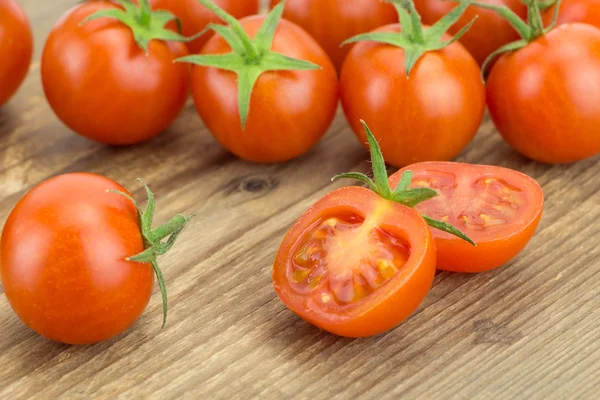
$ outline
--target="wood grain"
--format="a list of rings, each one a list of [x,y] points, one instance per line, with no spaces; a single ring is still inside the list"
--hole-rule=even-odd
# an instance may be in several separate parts
[[[22,0],[35,28],[37,54],[27,81],[12,102],[0,110],[0,222],[4,221],[17,201],[36,184],[49,177],[72,171],[89,171],[111,177],[143,196],[134,178],[143,177],[157,194],[160,221],[177,212],[199,214],[176,247],[162,262],[169,289],[171,311],[167,327],[160,331],[161,299],[156,292],[147,311],[133,328],[113,340],[93,346],[71,347],[46,341],[24,326],[13,313],[0,287],[0,398],[189,398],[244,399],[248,398],[499,399],[597,399],[600,395],[600,157],[567,166],[546,166],[524,159],[503,143],[488,119],[472,144],[458,160],[499,165],[521,170],[537,179],[544,188],[547,206],[539,231],[525,251],[516,260],[498,270],[478,275],[438,273],[433,290],[415,315],[393,331],[371,339],[352,340],[335,337],[310,326],[285,309],[272,290],[270,276],[272,259],[286,230],[316,199],[342,184],[330,184],[329,177],[346,170],[369,170],[368,156],[352,134],[340,112],[324,140],[307,156],[283,165],[262,166],[240,161],[220,148],[201,123],[191,104],[170,130],[144,145],[114,149],[86,141],[62,126],[45,101],[39,79],[39,53],[49,29],[73,1]]]

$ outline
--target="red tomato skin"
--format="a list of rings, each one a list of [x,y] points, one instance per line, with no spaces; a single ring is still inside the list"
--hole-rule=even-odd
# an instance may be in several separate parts
[[[426,53],[417,63],[407,80],[404,65],[404,50],[393,46],[372,42],[361,42],[356,44],[348,56],[341,73],[340,90],[343,109],[354,132],[364,146],[368,148],[366,135],[360,120],[365,120],[379,141],[384,157],[389,164],[400,167],[417,162],[439,160],[447,161],[457,156],[472,140],[479,128],[485,112],[485,88],[481,78],[479,67],[464,47],[457,42],[439,51]],[[390,25],[375,30],[381,32],[399,32],[400,25]]]
[[[476,17],[477,19],[471,28],[460,40],[463,45],[473,56],[479,65],[483,65],[488,56],[505,44],[518,40],[520,37],[510,23],[493,11],[474,6],[469,6],[458,22],[449,29],[449,34],[454,35]],[[415,5],[422,18],[423,24],[432,25],[455,8],[457,3],[444,0],[414,0]],[[482,3],[499,6],[505,6],[509,8],[525,21],[527,17],[527,8],[521,0],[483,0]]]
[[[281,20],[274,39],[272,50],[291,57],[310,61],[321,66],[322,70],[306,71],[277,71],[267,72],[260,76],[253,90],[246,127],[242,131],[237,100],[237,77],[233,72],[212,68],[194,66],[193,71],[193,95],[197,111],[207,127],[221,145],[239,157],[249,161],[263,163],[275,163],[287,161],[306,153],[319,141],[333,121],[338,103],[338,84],[336,72],[328,57],[315,41],[302,29],[289,21]],[[212,36],[200,54],[220,54],[232,52],[230,46],[219,36]],[[246,17],[240,21],[247,33],[253,38],[264,21],[263,16]]]
[[[281,245],[276,257],[273,269],[274,288],[280,299],[289,309],[308,322],[331,333],[346,337],[365,337],[380,334],[395,327],[414,313],[426,296],[432,285],[435,274],[436,256],[435,245],[429,229],[421,216],[412,209],[386,200],[368,189],[357,187],[345,187],[329,194],[320,200],[307,211],[288,232]],[[391,227],[410,244],[411,252],[410,258],[401,269],[402,273],[379,292],[375,292],[373,299],[365,298],[362,302],[340,310],[337,314],[322,314],[309,305],[305,296],[297,293],[291,288],[286,276],[286,267],[298,240],[310,225],[320,217],[331,217],[348,210],[364,216],[377,213],[387,216],[380,226]]]
[[[98,11],[118,7],[110,2],[94,1],[75,6],[59,21],[50,34],[44,48],[41,66],[42,81],[46,96],[55,113],[70,129],[87,138],[109,145],[128,145],[142,142],[155,136],[169,127],[183,109],[189,93],[190,83],[190,70],[187,64],[172,62],[177,58],[188,54],[186,46],[182,43],[151,41],[147,55],[137,45],[129,28],[114,19],[98,19],[79,26],[86,17]]]
[[[496,126],[506,141],[520,153],[534,160],[545,163],[560,164],[572,163],[600,153],[600,136],[598,132],[600,125],[600,30],[585,24],[571,24],[560,26],[521,49],[501,56],[489,75],[487,87],[489,111]]]
[[[519,186],[530,192],[531,199],[530,212],[521,224],[514,225],[511,230],[493,234],[480,234],[476,232],[467,230],[462,226],[458,227],[476,242],[477,248],[463,240],[442,231],[431,228],[437,251],[437,268],[441,270],[464,273],[478,273],[488,271],[502,266],[515,258],[527,245],[536,231],[542,216],[544,204],[544,195],[539,185],[533,178],[516,171],[499,167],[446,162],[426,162],[405,167],[390,177],[390,184],[392,188],[396,187],[402,175],[406,170],[410,170],[417,175],[422,171],[433,169],[440,171],[450,171],[456,173],[460,178],[490,175],[495,175],[514,185]],[[426,213],[430,203],[424,202],[416,207],[417,212]]]
[[[344,41],[352,37],[398,21],[398,16],[393,6],[381,0],[286,0],[283,17],[301,26],[314,37],[328,54],[338,71],[342,69],[343,62],[351,48],[351,45],[341,46]],[[281,0],[270,0],[271,9],[282,1]]]
[[[5,293],[12,307],[21,320],[39,334],[51,340],[69,344],[91,344],[112,338],[130,327],[140,316],[149,302],[153,285],[153,272],[150,265],[124,261],[126,257],[140,253],[144,248],[135,206],[123,196],[105,191],[111,189],[129,193],[121,186],[107,178],[93,174],[73,173],[52,178],[35,187],[21,199],[9,216],[2,233],[0,272]]]
[[[150,0],[151,5],[154,10],[166,10],[171,12],[180,19],[182,26],[182,34],[189,37],[201,32],[210,23],[216,23],[223,24],[222,20],[196,0]],[[215,4],[237,19],[252,15],[258,14],[260,5],[258,0],[214,0]],[[192,54],[199,53],[210,36],[206,34],[193,41],[187,43],[187,46]]]
[[[560,10],[556,24],[560,25],[579,22],[589,24],[594,26],[600,29],[600,0],[562,0]],[[552,7],[545,11],[544,16],[546,27],[552,22],[554,14],[555,7]]]
[[[4,105],[15,93],[22,83],[28,72],[32,57],[33,47],[33,39],[30,25],[26,15],[18,4],[13,0],[0,0],[0,54],[2,54],[2,61],[0,64],[0,106]]]

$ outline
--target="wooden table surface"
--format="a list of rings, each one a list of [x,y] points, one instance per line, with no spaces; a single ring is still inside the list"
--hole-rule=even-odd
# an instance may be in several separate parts
[[[126,148],[109,148],[74,135],[58,121],[44,99],[39,76],[39,55],[47,33],[73,0],[21,1],[33,23],[36,41],[36,56],[27,80],[14,100],[0,110],[0,224],[17,202],[35,184],[54,175],[76,171],[87,171],[106,175],[124,184],[140,197],[144,195],[134,178],[143,177],[157,194],[160,221],[176,213],[198,213],[176,247],[161,263],[169,286],[170,312],[167,327],[161,331],[161,299],[156,290],[147,311],[131,329],[113,340],[87,347],[75,347],[49,342],[28,329],[11,310],[0,285],[0,398],[129,398],[289,398],[528,399],[599,399],[600,393],[600,157],[567,166],[546,166],[522,158],[502,142],[489,119],[459,161],[507,166],[536,177],[546,193],[546,207],[541,226],[527,249],[515,260],[499,270],[477,275],[439,273],[425,302],[409,320],[389,333],[368,339],[353,340],[332,336],[302,321],[283,306],[271,288],[271,267],[275,252],[287,229],[311,204],[336,187],[328,178],[342,171],[369,169],[368,157],[339,113],[329,133],[310,154],[283,165],[254,165],[235,158],[221,148],[203,126],[191,103],[170,130],[144,145]]]

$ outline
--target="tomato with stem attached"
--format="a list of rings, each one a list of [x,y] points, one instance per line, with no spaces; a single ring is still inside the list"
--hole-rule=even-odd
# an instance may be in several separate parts
[[[465,48],[458,41],[471,25],[464,27],[454,38],[443,33],[458,20],[468,5],[463,3],[431,28],[423,28],[412,1],[394,4],[400,16],[401,25],[392,25],[352,38],[347,42],[358,42],[347,57],[342,70],[340,84],[343,109],[354,132],[363,145],[367,142],[359,120],[366,119],[376,133],[387,162],[397,167],[423,161],[447,161],[457,156],[472,140],[478,131],[485,112],[485,88],[481,78],[479,66]]]
[[[455,25],[449,29],[449,34],[455,34],[475,18],[477,19],[469,31],[459,40],[481,66],[488,56],[500,47],[518,39],[518,35],[507,21],[492,11],[478,8],[470,5]],[[453,9],[458,6],[458,2],[443,0],[415,0],[415,5],[425,24],[432,25]],[[522,17],[527,16],[527,9],[521,0],[483,0],[482,3],[506,6]]]
[[[348,187],[334,191],[317,202],[301,217],[286,235],[277,254],[273,268],[274,288],[282,302],[299,316],[318,327],[340,336],[359,337],[375,335],[391,329],[410,316],[420,305],[432,285],[436,268],[436,249],[428,224],[440,228],[474,244],[472,240],[446,223],[418,213],[413,207],[435,197],[437,193],[430,188],[409,188],[411,180],[410,173],[405,174],[397,185],[390,187],[384,160],[375,138],[363,121],[371,150],[374,180],[361,173],[347,173],[336,176],[334,180],[343,178],[356,179],[366,184],[370,188]]]
[[[506,17],[523,38],[500,49],[491,56],[490,60],[499,56],[488,77],[487,86],[488,107],[494,123],[505,140],[520,153],[539,162],[558,164],[575,162],[600,153],[600,137],[598,129],[600,125],[600,29],[586,24],[568,24],[554,28],[554,23],[547,27],[543,25],[538,3],[533,0],[529,5],[530,16],[527,23],[505,8],[492,8]],[[480,7],[489,7],[481,3]]]
[[[308,152],[323,136],[332,122],[336,112],[338,97],[338,85],[336,72],[328,57],[316,42],[304,30],[290,22],[281,19],[283,3],[273,9],[267,17],[259,16],[245,18],[239,21],[222,10],[212,0],[199,0],[230,25],[226,26],[212,24],[208,26],[218,33],[208,41],[200,54],[182,58],[178,61],[193,63],[193,93],[197,111],[209,130],[224,147],[239,157],[253,162],[270,163],[284,162]]]
[[[171,248],[190,217],[177,216],[165,224],[153,229],[152,224],[155,207],[154,194],[145,186],[148,197],[148,207],[143,213],[129,193],[119,184],[102,176],[84,173],[72,173],[52,178],[35,187],[21,199],[9,216],[3,229],[0,245],[0,273],[4,290],[11,306],[22,321],[44,337],[68,344],[89,344],[103,341],[121,333],[138,319],[148,304],[153,286],[153,273],[157,275],[163,298],[163,327],[167,314],[167,303],[165,283],[156,259]]]
[[[154,9],[159,10],[168,10],[179,18],[183,35],[188,36],[193,36],[204,30],[206,26],[212,23],[219,23],[220,19],[217,15],[201,4],[196,0],[151,0],[150,2]],[[259,0],[215,0],[216,4],[234,17],[238,19],[248,16],[258,14],[259,10]],[[199,53],[208,39],[208,35],[203,35],[187,43],[187,46],[191,53]]]
[[[390,177],[390,186],[397,185],[408,170],[413,176],[411,188],[430,188],[436,190],[439,196],[415,206],[416,210],[430,217],[442,220],[464,231],[477,243],[477,247],[471,246],[451,235],[438,229],[432,229],[437,251],[437,268],[443,270],[473,273],[487,271],[506,264],[520,253],[534,234],[542,215],[544,200],[542,189],[534,179],[517,171],[499,167],[446,162],[426,162],[408,166]]]
[[[165,11],[152,12],[147,1],[141,1],[140,6],[121,0],[119,5],[106,1],[95,1],[77,5],[68,12],[52,30],[44,47],[41,65],[42,82],[47,99],[57,116],[73,131],[92,140],[111,145],[129,145],[147,140],[168,128],[182,110],[189,94],[190,84],[190,71],[188,66],[172,63],[175,59],[188,54],[185,43],[188,39],[173,31],[166,29],[165,25],[176,17]]]
[[[351,48],[340,46],[344,41],[356,35],[370,31],[382,26],[397,22],[398,18],[393,7],[384,0],[286,0],[283,17],[301,26],[315,38],[331,58],[338,71],[341,70],[344,59]],[[280,3],[282,0],[270,0],[271,8]]]
[[[2,54],[2,60],[0,63],[0,106],[4,105],[14,94],[21,85],[27,74],[32,57],[33,43],[31,28],[27,17],[19,5],[13,0],[0,0],[0,54]]]

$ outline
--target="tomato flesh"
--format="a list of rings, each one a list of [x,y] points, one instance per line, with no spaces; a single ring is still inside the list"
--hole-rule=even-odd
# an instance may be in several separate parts
[[[410,170],[415,174],[411,188],[426,187],[436,190],[439,196],[422,203],[416,207],[418,211],[431,217],[451,224],[461,230],[477,243],[476,248],[448,233],[436,229],[432,229],[436,242],[439,269],[460,272],[480,272],[499,267],[514,258],[525,246],[535,231],[542,214],[543,204],[543,193],[538,184],[531,178],[518,172],[499,167],[479,166],[456,163],[431,162],[411,165],[390,177],[390,184],[395,187],[404,171]]]
[[[358,215],[347,218],[337,216],[323,220],[319,220],[311,230],[304,236],[294,254],[292,261],[288,266],[288,278],[293,288],[300,293],[310,293],[325,306],[341,306],[359,301],[375,292],[380,287],[392,279],[408,260],[409,252],[405,243],[394,235],[379,228],[366,232],[363,228],[364,221]],[[355,252],[348,254],[348,248],[354,248]]]
[[[317,326],[338,335],[354,337],[374,335],[394,327],[408,317],[419,305],[431,286],[435,271],[435,253],[430,232],[420,215],[411,209],[383,199],[376,194],[364,188],[344,188],[330,194],[320,201],[303,216],[287,235],[276,258],[273,274],[275,288],[282,301],[291,309],[303,318]]]

